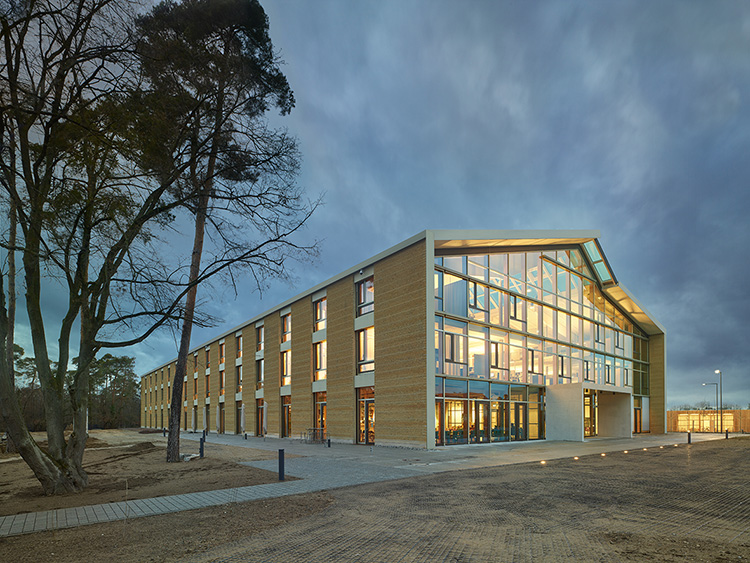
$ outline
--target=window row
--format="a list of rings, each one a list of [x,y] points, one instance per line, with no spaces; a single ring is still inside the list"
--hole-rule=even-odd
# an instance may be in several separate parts
[[[637,327],[611,302],[605,298],[592,276],[587,276],[555,262],[544,253],[535,252],[495,255],[440,257],[436,258],[436,265],[450,270],[453,278],[466,278],[472,281],[483,282],[557,307],[564,310],[593,319],[603,324],[618,328],[623,331],[639,333]],[[486,266],[496,261],[502,262],[497,266],[504,268],[503,272],[498,272]],[[440,272],[439,268],[436,272],[436,296],[439,300],[443,296],[438,294],[440,287],[437,277]],[[508,274],[510,264],[512,273]],[[569,251],[557,251],[558,254]]]
[[[633,386],[637,375],[640,388],[642,374],[647,373],[647,364],[566,345],[507,332],[457,320],[435,316],[435,359],[436,373],[452,376],[547,385],[587,381],[618,386]]]
[[[435,272],[436,311],[504,328],[591,349],[640,361],[647,361],[647,341],[617,328],[605,325],[589,317],[571,313],[553,306],[536,302],[520,296],[442,272]]]

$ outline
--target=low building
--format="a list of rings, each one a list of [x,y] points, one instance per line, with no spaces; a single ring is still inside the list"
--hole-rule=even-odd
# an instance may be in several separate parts
[[[617,280],[598,241],[599,231],[481,231],[427,230],[274,307],[191,351],[183,398],[182,427],[186,430],[292,437],[326,437],[340,442],[424,447],[543,439],[578,440],[594,436],[627,436],[642,432],[665,432],[665,331]],[[167,425],[174,360],[142,376],[142,427],[159,428]]]
[[[667,411],[667,431],[672,432],[721,432],[728,431],[734,433],[750,433],[750,410],[728,409],[721,411],[713,409],[702,409],[700,410]],[[722,424],[719,424],[721,418]]]

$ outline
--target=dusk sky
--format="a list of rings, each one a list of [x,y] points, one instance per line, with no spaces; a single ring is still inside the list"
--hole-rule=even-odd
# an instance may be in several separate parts
[[[700,383],[717,380],[714,369],[723,370],[724,402],[749,406],[748,334],[742,328],[750,316],[747,281],[750,276],[750,33],[750,4],[732,1],[612,2],[383,1],[261,0],[270,18],[270,33],[298,103],[290,116],[271,119],[297,137],[304,160],[299,180],[312,200],[323,192],[325,201],[301,237],[320,240],[320,254],[312,264],[295,264],[293,283],[277,282],[260,297],[248,282],[236,299],[232,289],[200,289],[209,311],[223,320],[218,327],[193,331],[195,346],[361,261],[425,229],[595,229],[617,278],[667,330],[668,406],[714,400],[714,389]],[[177,356],[177,336],[164,331],[133,349],[114,351],[136,356],[139,375]],[[186,249],[193,235],[185,233]]]

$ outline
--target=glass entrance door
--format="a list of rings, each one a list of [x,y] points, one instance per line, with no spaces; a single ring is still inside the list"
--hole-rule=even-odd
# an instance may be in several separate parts
[[[589,389],[584,389],[584,437],[593,437],[598,435],[597,428],[597,417],[598,413],[597,398],[597,391]]]
[[[510,438],[514,441],[527,440],[527,403],[515,402],[510,405]]]
[[[489,418],[490,412],[490,404],[486,401],[470,401],[470,433],[471,443],[484,443],[490,441],[489,432],[490,422]]]
[[[358,388],[359,422],[357,436],[358,443],[370,445],[374,444],[375,407],[374,400],[374,387]]]
[[[366,399],[360,401],[360,416],[359,433],[358,442],[366,444],[374,444],[374,433],[375,411],[374,399]]]

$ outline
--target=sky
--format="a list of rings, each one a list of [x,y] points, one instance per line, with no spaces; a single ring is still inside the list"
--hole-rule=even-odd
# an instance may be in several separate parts
[[[289,116],[270,118],[296,136],[304,159],[298,180],[312,200],[322,193],[325,198],[301,237],[320,240],[320,253],[312,263],[294,264],[292,281],[275,283],[261,295],[241,282],[238,293],[214,287],[202,296],[207,310],[222,320],[215,328],[194,330],[193,345],[201,344],[292,296],[425,229],[595,229],[616,277],[666,329],[668,406],[714,400],[714,370],[722,369],[724,403],[750,404],[750,371],[747,365],[748,337],[743,328],[750,315],[747,281],[750,276],[750,98],[750,4],[731,1],[598,2],[420,1],[261,0],[270,20],[270,34],[298,103]],[[136,356],[138,373],[144,373],[176,357],[177,336],[166,331],[125,352]]]

